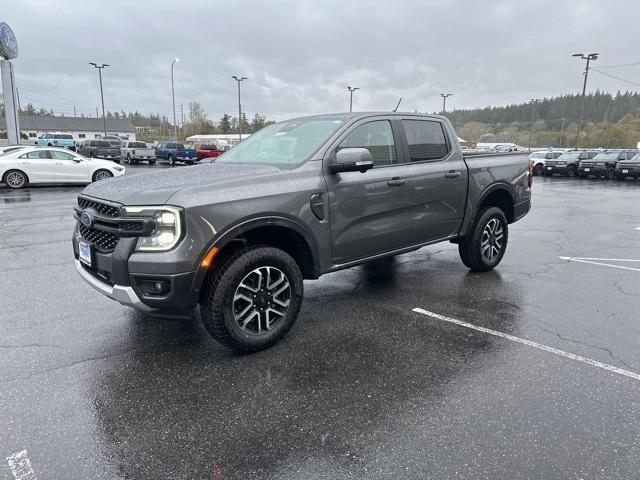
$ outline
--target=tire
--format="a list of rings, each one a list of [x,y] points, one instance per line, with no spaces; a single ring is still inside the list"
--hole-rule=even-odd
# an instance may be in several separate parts
[[[174,155],[169,154],[168,157],[168,161],[171,166],[175,166],[175,160],[173,156]]]
[[[20,189],[25,187],[28,183],[28,177],[25,173],[20,170],[10,170],[5,173],[3,179],[4,183],[11,189]]]
[[[129,165],[133,164],[131,163],[132,161],[131,157],[129,153],[127,153],[126,160],[126,161]]]
[[[536,176],[539,176],[543,174],[544,170],[543,166],[539,164],[535,166],[532,173]]]
[[[93,174],[92,181],[95,182],[101,180],[102,180],[113,177],[113,174],[107,170],[101,169],[102,170],[98,170]]]
[[[238,251],[223,261],[222,265],[207,278],[200,302],[203,324],[210,335],[220,343],[237,351],[246,352],[262,350],[272,346],[289,331],[297,319],[303,296],[302,274],[296,262],[285,252],[276,248],[265,246],[257,246]],[[276,278],[269,288],[269,279],[272,274]],[[283,292],[283,281],[289,284]],[[271,322],[271,329],[267,327],[267,322]]]
[[[547,172],[549,171],[545,172],[545,174],[548,178],[549,177],[553,176],[553,172]]]
[[[478,213],[470,234],[459,241],[458,248],[461,259],[465,266],[473,271],[482,272],[491,270],[499,264],[503,257],[507,247],[508,239],[508,222],[502,210],[496,207],[485,207]],[[483,246],[487,240],[489,243],[489,251],[483,254]],[[490,232],[500,232],[500,226],[502,231],[502,237]]]
[[[604,178],[609,180],[614,178],[615,174],[615,169],[613,168],[607,168],[607,169],[604,175]]]
[[[93,158],[94,157],[94,153],[95,152],[91,151],[89,153],[89,158]]]
[[[577,173],[575,166],[568,166],[566,170],[566,176],[571,177],[576,177]]]

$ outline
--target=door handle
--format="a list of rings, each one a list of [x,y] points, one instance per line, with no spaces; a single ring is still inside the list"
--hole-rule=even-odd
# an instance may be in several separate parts
[[[406,184],[406,179],[398,177],[394,177],[386,183],[389,186],[400,186]]]
[[[445,177],[449,179],[451,179],[458,178],[461,174],[462,173],[454,170],[451,170],[445,174]]]

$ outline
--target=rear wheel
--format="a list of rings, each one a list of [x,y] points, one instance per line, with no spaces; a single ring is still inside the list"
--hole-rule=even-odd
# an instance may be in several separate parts
[[[543,165],[539,164],[535,166],[532,173],[534,174],[532,175],[538,176],[543,174],[544,169]]]
[[[131,165],[132,161],[131,157],[129,153],[127,153],[126,157],[126,161],[129,165],[130,163]]]
[[[206,283],[201,300],[202,319],[205,327],[212,337],[224,345],[239,351],[255,351],[270,347],[289,331],[297,319],[303,296],[302,275],[298,266],[291,256],[279,249],[266,246],[259,246],[248,249],[241,250],[224,260],[218,270],[212,273]]]
[[[113,177],[113,174],[107,170],[99,170],[94,173],[93,178],[93,182],[97,181],[102,180]]]
[[[9,188],[14,189],[20,189],[24,187],[28,183],[28,179],[27,175],[23,172],[19,170],[8,170],[4,176],[3,181]]]
[[[172,154],[169,154],[168,157],[168,161],[171,166],[175,166],[175,160]]]
[[[464,264],[473,271],[481,272],[490,270],[496,267],[500,262],[506,250],[508,239],[508,222],[502,210],[496,207],[486,207],[479,212],[477,216],[470,234],[459,241],[458,247],[461,259]]]

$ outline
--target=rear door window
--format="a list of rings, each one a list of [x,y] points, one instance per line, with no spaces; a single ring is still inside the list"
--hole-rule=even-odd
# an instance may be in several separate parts
[[[409,148],[410,160],[414,162],[443,159],[449,152],[449,148],[443,128],[441,123],[436,121],[422,120],[402,120]]]

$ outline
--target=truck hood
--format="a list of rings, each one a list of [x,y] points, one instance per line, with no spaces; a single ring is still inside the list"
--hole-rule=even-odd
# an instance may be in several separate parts
[[[287,172],[275,167],[262,165],[221,163],[200,164],[193,166],[162,169],[138,174],[131,174],[95,182],[86,187],[82,193],[92,197],[128,205],[154,205],[171,204],[171,197],[180,192],[180,198],[190,197],[189,192],[203,189],[212,190],[217,190],[250,186],[255,189],[256,179],[277,175],[281,175]]]

